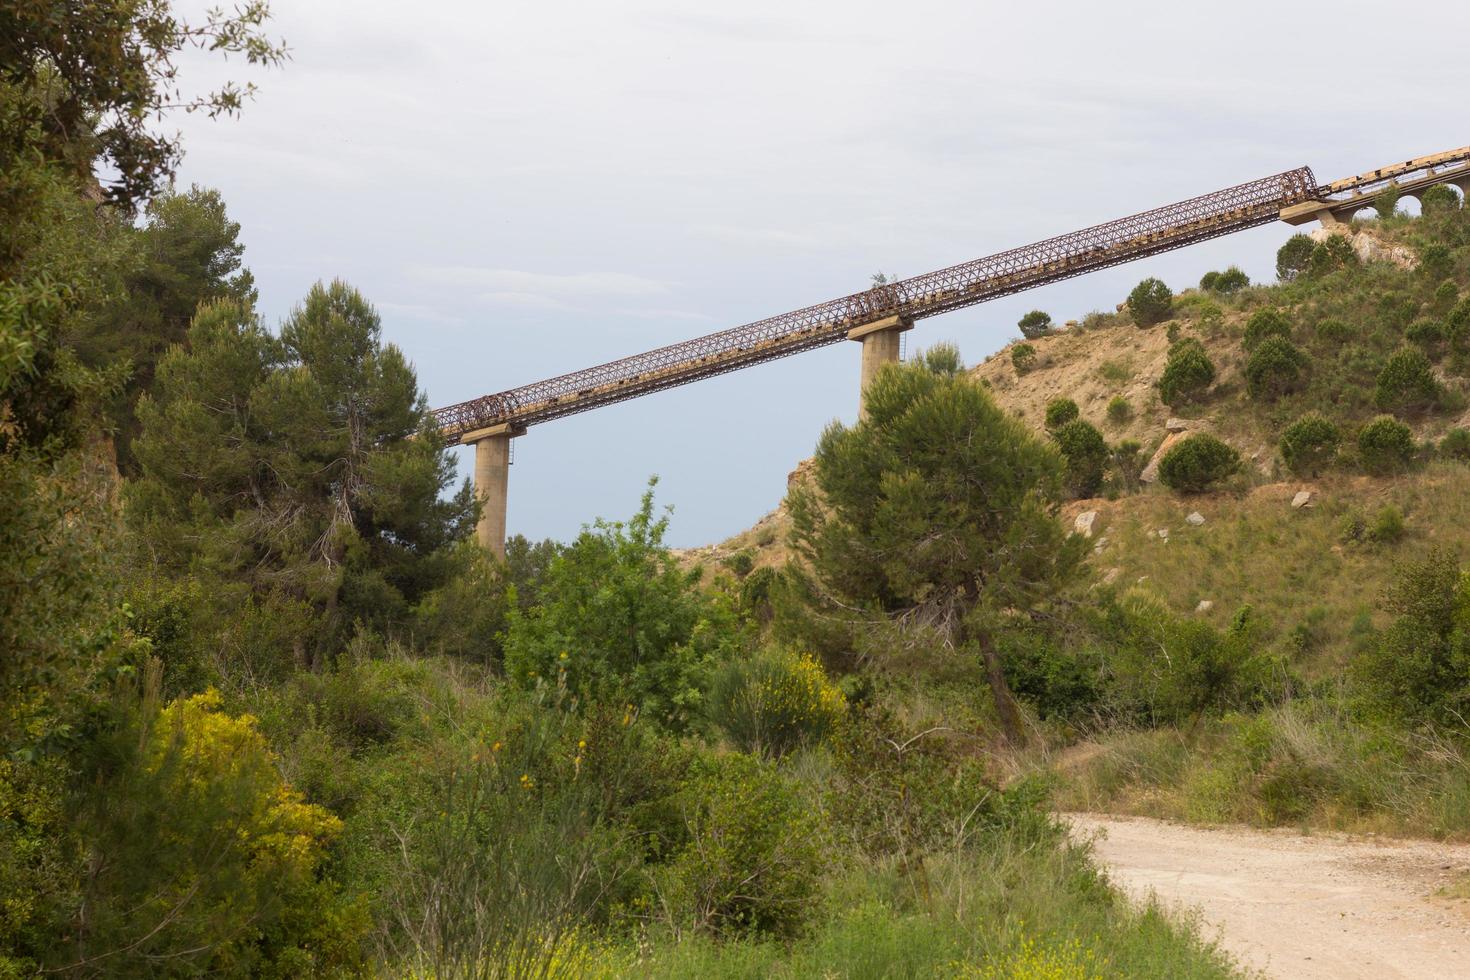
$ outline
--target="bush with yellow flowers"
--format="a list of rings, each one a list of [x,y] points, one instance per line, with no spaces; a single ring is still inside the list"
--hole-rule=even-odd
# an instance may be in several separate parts
[[[219,692],[210,690],[156,709],[143,702],[110,747],[111,771],[104,767],[78,818],[78,837],[87,851],[81,898],[85,910],[46,966],[83,975],[154,975],[163,963],[168,971],[231,976],[283,977],[354,971],[362,962],[361,938],[367,929],[367,912],[324,877],[325,850],[342,825],[328,810],[306,802],[280,775],[277,760],[251,716],[223,712]]]
[[[780,648],[767,650],[750,659],[730,662],[715,676],[710,693],[710,715],[715,724],[741,750],[767,757],[778,757],[797,747],[822,741],[840,724],[847,712],[846,700],[811,655]]]

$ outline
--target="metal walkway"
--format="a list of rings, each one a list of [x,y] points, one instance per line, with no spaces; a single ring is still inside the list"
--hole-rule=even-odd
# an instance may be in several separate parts
[[[1464,183],[1470,176],[1470,147],[1411,160],[1320,186],[1307,166],[923,275],[916,276],[806,308],[433,411],[441,431],[452,440],[493,426],[514,434],[529,426],[845,340],[849,331],[890,318],[913,321],[1274,222],[1287,213],[1302,215],[1356,200],[1368,203],[1392,181],[1417,190],[1438,183]]]

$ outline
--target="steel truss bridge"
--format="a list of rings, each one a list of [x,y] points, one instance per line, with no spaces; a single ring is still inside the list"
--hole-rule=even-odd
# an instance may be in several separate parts
[[[884,321],[903,324],[1281,220],[1299,223],[1319,217],[1325,222],[1372,202],[1390,183],[1416,195],[1434,184],[1454,183],[1470,192],[1470,147],[1409,160],[1320,186],[1307,166],[922,275],[895,282],[777,316],[436,410],[433,415],[445,438],[470,442],[484,430],[515,436],[529,426],[843,341],[851,332]]]

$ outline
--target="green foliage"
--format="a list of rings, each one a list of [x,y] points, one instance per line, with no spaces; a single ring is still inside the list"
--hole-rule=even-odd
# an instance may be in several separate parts
[[[1326,318],[1318,323],[1315,331],[1318,338],[1323,341],[1334,344],[1340,344],[1349,340],[1353,337],[1354,333],[1353,329],[1340,319],[1332,318]]]
[[[1289,341],[1291,337],[1291,323],[1285,314],[1276,309],[1264,309],[1253,314],[1248,321],[1241,345],[1248,351],[1252,351],[1269,337],[1279,337]]]
[[[654,518],[653,480],[637,513],[627,523],[597,521],[549,563],[542,586],[543,603],[526,611],[510,610],[505,643],[505,668],[511,679],[530,688],[562,688],[589,703],[628,703],[657,724],[675,730],[687,729],[700,715],[702,689],[712,662],[729,657],[742,641],[730,601],[699,588],[700,569],[683,572],[663,544],[669,518]]]
[[[804,745],[817,745],[834,732],[846,714],[846,698],[827,678],[820,665],[808,654],[800,654],[784,648],[767,649],[749,659],[731,661],[716,673],[710,688],[709,709],[713,723],[739,750],[766,757],[778,757]]]
[[[1123,425],[1132,418],[1133,412],[1132,405],[1126,397],[1119,395],[1114,397],[1109,401],[1106,411],[1106,415],[1109,421],[1117,425]]]
[[[315,287],[275,338],[264,330],[249,310],[227,301],[202,307],[189,331],[189,347],[175,347],[160,361],[154,390],[138,402],[142,431],[134,446],[143,476],[128,487],[128,519],[150,543],[151,556],[164,570],[206,569],[268,606],[309,610],[318,620],[313,644],[305,630],[290,640],[297,660],[317,659],[342,638],[354,620],[383,627],[405,624],[413,603],[446,580],[453,567],[450,545],[469,533],[477,508],[467,483],[452,501],[440,497],[454,478],[452,458],[431,431],[425,402],[402,352],[381,342],[380,320],[360,294],[341,283]]]
[[[1453,272],[1454,260],[1449,247],[1442,242],[1432,241],[1419,246],[1419,274],[1432,282],[1441,281]]]
[[[1307,273],[1316,279],[1346,269],[1350,269],[1359,265],[1359,259],[1351,242],[1342,234],[1333,234],[1313,248],[1308,264]]]
[[[1200,342],[1192,338],[1187,338],[1172,345],[1169,351],[1167,362],[1159,381],[1160,399],[1171,407],[1181,406],[1199,398],[1215,380],[1216,370]]]
[[[1200,281],[1200,289],[1228,296],[1250,286],[1249,276],[1237,266],[1231,266],[1222,272],[1213,271],[1205,274]]]
[[[1135,440],[1126,439],[1119,442],[1112,450],[1111,466],[1116,476],[1118,488],[1129,492],[1136,491],[1141,485],[1140,476],[1148,461],[1144,453],[1142,444]]]
[[[755,557],[747,550],[742,550],[722,558],[720,562],[738,578],[745,578],[754,568]]]
[[[1315,241],[1307,235],[1298,233],[1293,235],[1278,251],[1276,264],[1277,276],[1283,282],[1289,282],[1306,272],[1311,262],[1316,245]]]
[[[757,623],[764,624],[769,622],[773,614],[773,592],[780,574],[774,567],[763,566],[753,570],[741,583],[739,598],[740,609]]]
[[[1011,350],[1011,359],[1014,368],[1018,374],[1025,374],[1035,368],[1038,362],[1038,355],[1035,348],[1031,344],[1022,342],[1013,346]]]
[[[1405,339],[1421,348],[1431,359],[1438,356],[1446,339],[1446,328],[1440,321],[1430,318],[1420,318],[1411,323],[1405,330]]]
[[[836,423],[825,431],[815,453],[816,492],[800,487],[788,496],[794,550],[808,563],[823,592],[840,599],[842,607],[941,623],[953,642],[962,647],[975,645],[996,669],[988,673],[997,707],[1010,735],[1019,736],[1019,721],[1004,685],[988,622],[998,610],[1033,608],[1039,596],[1051,594],[1074,576],[1084,543],[1067,537],[1056,517],[1066,472],[1059,452],[1036,438],[963,374],[951,349],[885,372],[869,389],[866,418],[852,429]]]
[[[219,975],[284,977],[348,970],[361,965],[360,939],[367,925],[364,913],[323,876],[329,842],[342,830],[339,819],[304,800],[280,778],[276,759],[249,716],[232,716],[220,710],[220,696],[212,691],[156,709],[145,699],[100,747],[98,773],[72,818],[90,870],[82,882],[80,900],[89,911],[85,920],[68,924],[69,940],[32,953],[38,962],[84,974],[101,970],[108,976],[151,976],[165,959],[179,969]]]
[[[1241,464],[1239,454],[1232,448],[1215,437],[1206,433],[1195,433],[1187,436],[1168,451],[1160,462],[1159,479],[1167,487],[1181,493],[1199,493],[1210,489],[1236,472]]]
[[[1462,427],[1456,427],[1449,430],[1441,440],[1438,449],[1441,456],[1462,461],[1470,461],[1470,430]]]
[[[147,202],[145,226],[125,229],[118,295],[86,323],[74,344],[83,362],[100,367],[126,361],[132,369],[127,385],[112,398],[106,409],[123,472],[131,476],[134,470],[129,445],[138,432],[134,414],[138,395],[151,387],[159,359],[170,346],[185,343],[192,316],[203,302],[230,301],[248,307],[257,299],[252,274],[242,266],[243,245],[238,240],[240,225],[230,220],[219,192],[192,187],[187,193],[166,193]]]
[[[9,66],[4,87],[45,97],[45,114],[6,113],[0,123],[0,144],[10,149],[23,138],[48,159],[69,164],[82,177],[91,178],[93,161],[111,175],[110,199],[126,206],[147,199],[170,178],[181,154],[176,136],[160,134],[152,121],[180,103],[216,116],[236,114],[254,88],[229,82],[216,91],[193,98],[182,98],[175,64],[181,51],[192,48],[242,55],[251,64],[278,65],[286,58],[285,47],[260,33],[269,12],[265,2],[246,3],[230,13],[211,11],[203,22],[188,22],[177,16],[166,2],[143,4],[102,2],[59,12],[36,4],[7,9],[0,17],[0,63]]]
[[[1470,637],[1465,628],[1470,607],[1470,592],[1457,560],[1448,551],[1436,550],[1423,560],[1404,563],[1397,571],[1397,581],[1385,597],[1384,606],[1398,617],[1352,664],[1351,676],[1360,706],[1373,716],[1399,722],[1439,721],[1458,725],[1470,706]]]
[[[1381,410],[1404,414],[1422,412],[1436,405],[1442,397],[1442,389],[1434,374],[1429,360],[1422,350],[1414,347],[1404,347],[1392,354],[1377,377],[1374,398],[1375,405]]]
[[[1044,335],[1052,329],[1053,323],[1051,316],[1043,311],[1033,310],[1023,316],[1017,324],[1024,338],[1032,340]]]
[[[1447,186],[1442,184],[1433,186],[1425,190],[1421,196],[1421,205],[1423,216],[1436,216],[1450,214],[1460,210],[1461,204],[1459,196]]]
[[[1078,418],[1080,413],[1076,402],[1069,398],[1062,398],[1053,399],[1047,405],[1045,411],[1045,427],[1049,430],[1055,430]]]
[[[1052,435],[1065,461],[1064,483],[1068,494],[1079,499],[1094,496],[1101,487],[1105,468],[1109,457],[1109,451],[1106,441],[1096,427],[1082,419],[1073,419],[1053,431]]]
[[[1152,326],[1169,318],[1172,310],[1173,295],[1165,283],[1156,278],[1148,278],[1139,283],[1128,296],[1127,305],[1134,321],[1140,327]]]
[[[1391,503],[1380,509],[1366,532],[1367,539],[1375,543],[1392,544],[1401,540],[1405,532],[1405,525],[1402,511]]]
[[[1299,476],[1314,477],[1334,461],[1341,439],[1341,434],[1335,423],[1318,413],[1309,413],[1300,417],[1283,432],[1280,444],[1283,459],[1288,468]]]
[[[1382,415],[1372,420],[1359,431],[1357,443],[1360,460],[1365,470],[1376,475],[1387,475],[1405,470],[1412,462],[1416,449],[1413,433],[1407,425],[1388,415]]]
[[[656,876],[658,899],[671,925],[726,936],[752,932],[788,936],[796,932],[817,912],[819,880],[828,859],[828,846],[818,814],[800,797],[794,785],[774,768],[747,755],[727,755],[701,761],[686,789],[676,797],[673,804],[681,823],[678,855]]]
[[[1248,360],[1244,372],[1250,394],[1255,398],[1274,399],[1300,388],[1309,362],[1305,354],[1291,342],[1280,337],[1272,336],[1260,343]]]
[[[1398,215],[1398,206],[1401,199],[1401,191],[1396,182],[1391,182],[1374,198],[1373,206],[1379,218],[1385,220]]]
[[[1116,651],[1110,661],[1114,703],[1119,707],[1127,706],[1152,723],[1197,723],[1205,714],[1260,703],[1267,695],[1274,664],[1258,650],[1261,625],[1248,607],[1241,607],[1224,633],[1202,620],[1174,615],[1156,597],[1139,590],[1129,590],[1112,613],[1108,635]]]

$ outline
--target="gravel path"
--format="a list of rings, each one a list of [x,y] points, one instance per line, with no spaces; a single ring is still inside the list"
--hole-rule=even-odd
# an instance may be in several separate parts
[[[1437,894],[1470,871],[1470,846],[1335,835],[1306,836],[1290,831],[1192,827],[1139,818],[1074,813],[1066,817],[1079,837],[1095,839],[1096,854],[1118,887],[1139,898],[1154,892],[1164,904],[1198,909],[1207,935],[1215,938],[1245,966],[1284,980],[1470,979],[1470,902]]]

